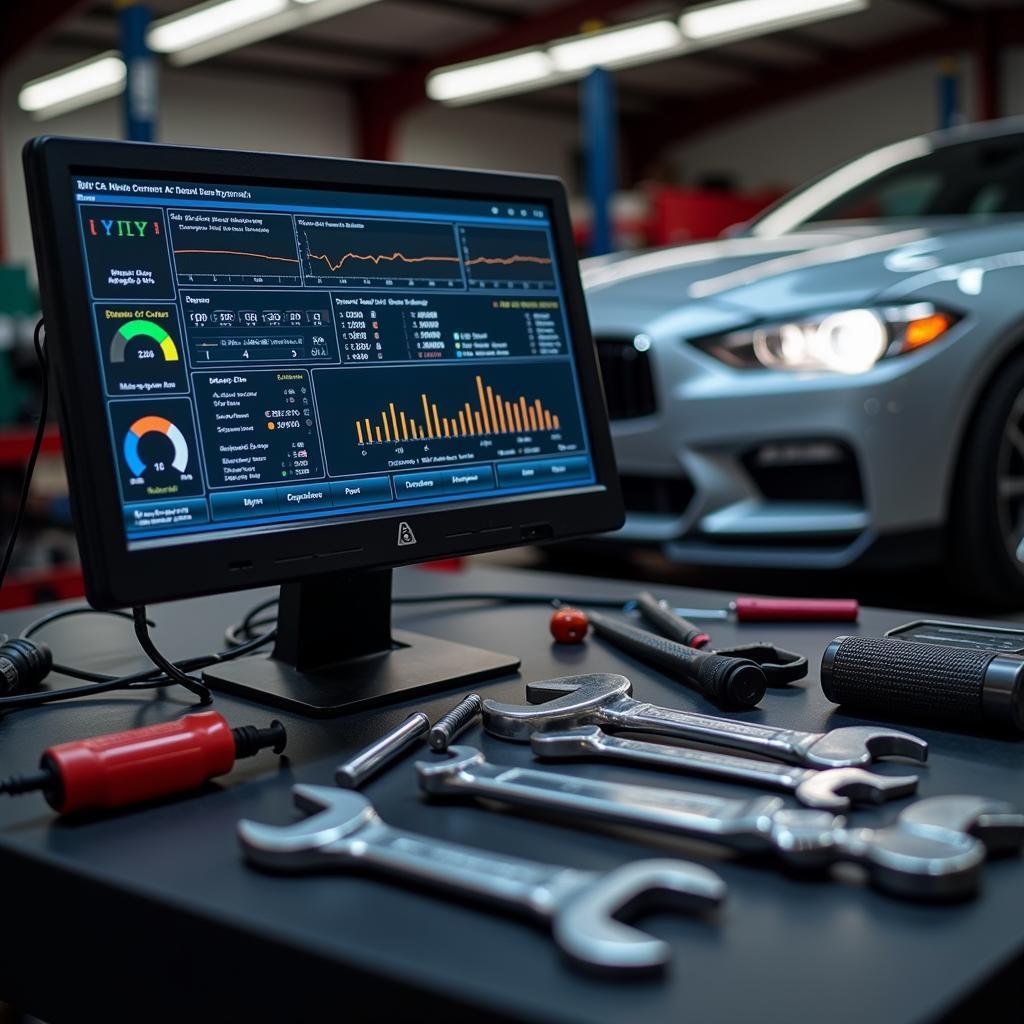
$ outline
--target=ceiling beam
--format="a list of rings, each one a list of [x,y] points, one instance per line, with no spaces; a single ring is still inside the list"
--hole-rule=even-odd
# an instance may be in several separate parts
[[[860,50],[852,50],[843,56],[824,63],[777,71],[771,79],[711,94],[684,112],[675,104],[649,115],[624,117],[622,131],[630,154],[644,154],[647,165],[662,157],[668,148],[709,130],[784,102],[818,92],[870,74],[876,74],[911,61],[958,51],[970,47],[975,18],[964,17],[957,22],[907,34]],[[987,17],[995,20],[997,37],[1005,45],[1024,42],[1024,11],[988,12]]]
[[[494,21],[508,24],[521,20],[523,16],[512,9],[507,8],[493,7],[478,0],[402,0],[402,2],[426,7],[489,18]]]
[[[949,0],[903,0],[905,3],[941,17],[948,21],[962,19],[968,12],[961,6]]]
[[[84,0],[23,0],[23,2],[9,2],[0,9],[0,69],[4,66],[80,7],[84,6]]]

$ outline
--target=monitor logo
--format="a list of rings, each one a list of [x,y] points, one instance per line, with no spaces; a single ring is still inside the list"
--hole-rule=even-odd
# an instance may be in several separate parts
[[[397,546],[408,546],[417,544],[417,540],[410,526],[407,522],[403,521],[398,524],[398,531]]]

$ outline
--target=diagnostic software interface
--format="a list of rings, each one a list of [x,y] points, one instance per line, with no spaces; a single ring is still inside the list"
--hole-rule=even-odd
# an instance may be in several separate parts
[[[129,543],[258,528],[278,528],[360,514],[592,484],[594,480],[550,220],[546,205],[207,183],[75,176],[72,182],[91,297],[94,334],[107,397],[106,408]]]

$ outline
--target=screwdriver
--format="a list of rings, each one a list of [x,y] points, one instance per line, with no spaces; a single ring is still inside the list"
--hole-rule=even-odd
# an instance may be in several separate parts
[[[276,753],[283,751],[287,738],[284,726],[276,719],[266,728],[247,726],[232,728],[219,712],[210,711],[186,715],[177,720],[117,733],[102,735],[49,747],[42,755],[38,771],[0,781],[0,793],[19,794],[40,790],[51,807],[61,813],[122,807],[198,787],[214,777],[229,773],[237,759],[251,757],[269,747]]]
[[[856,622],[859,615],[859,603],[856,599],[772,598],[761,598],[742,596],[730,602],[725,609],[672,608],[676,615],[688,618],[726,620],[734,616],[737,622]]]

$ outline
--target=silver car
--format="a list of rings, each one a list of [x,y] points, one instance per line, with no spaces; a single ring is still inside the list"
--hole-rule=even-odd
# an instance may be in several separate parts
[[[862,156],[791,194],[727,239],[583,261],[584,283],[601,362],[628,514],[625,527],[606,542],[658,546],[671,560],[692,565],[829,569],[856,565],[905,566],[947,560],[959,585],[988,600],[1007,602],[1024,597],[1024,119],[917,137]]]

